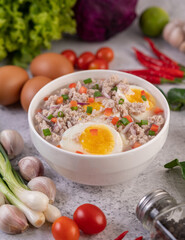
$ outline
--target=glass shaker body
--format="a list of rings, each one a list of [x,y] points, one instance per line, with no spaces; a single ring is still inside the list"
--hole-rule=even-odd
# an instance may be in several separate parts
[[[177,204],[176,200],[168,193],[164,190],[159,189],[150,193],[143,197],[137,206],[136,210],[136,214],[138,218],[142,223],[145,228],[150,231],[152,240],[185,240],[185,204]]]

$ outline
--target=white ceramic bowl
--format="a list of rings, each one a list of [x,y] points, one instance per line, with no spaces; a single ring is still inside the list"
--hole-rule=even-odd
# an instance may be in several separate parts
[[[28,113],[28,118],[31,136],[32,141],[39,153],[43,156],[49,165],[61,175],[75,182],[91,185],[110,185],[126,181],[136,176],[143,171],[161,149],[166,141],[169,126],[170,112],[168,104],[164,96],[156,87],[144,80],[131,74],[110,70],[91,70],[89,71],[83,71],[70,74],[57,78],[42,88],[34,97],[30,105]],[[119,75],[118,77],[127,79],[129,83],[138,85],[148,90],[156,98],[160,105],[164,109],[165,123],[162,129],[157,136],[150,141],[138,148],[125,152],[107,155],[83,155],[70,152],[57,148],[46,141],[38,134],[34,127],[33,121],[36,109],[38,109],[39,104],[44,97],[49,95],[54,91],[71,83],[91,77],[100,78],[106,78],[111,76],[113,74]]]

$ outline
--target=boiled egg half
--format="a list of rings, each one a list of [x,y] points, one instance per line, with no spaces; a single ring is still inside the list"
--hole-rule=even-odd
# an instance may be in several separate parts
[[[132,117],[137,121],[145,120],[150,116],[152,116],[155,105],[155,100],[153,96],[145,89],[141,87],[134,85],[130,85],[130,88],[128,92],[127,93],[123,93],[122,91],[118,89],[117,93],[120,97],[124,99],[124,102],[137,103],[144,103],[146,107],[146,108],[145,112],[138,114],[131,114]]]
[[[73,152],[80,152],[86,154],[103,155],[122,152],[124,147],[123,143],[122,138],[118,132],[112,127],[108,125],[103,123],[88,122],[86,123],[80,123],[66,130],[63,135],[60,144],[63,150],[64,149]]]

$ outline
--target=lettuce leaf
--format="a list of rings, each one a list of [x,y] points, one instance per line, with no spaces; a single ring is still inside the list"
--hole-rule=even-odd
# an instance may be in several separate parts
[[[37,55],[39,54],[42,48],[51,48],[51,41],[61,39],[63,33],[68,33],[72,34],[75,33],[76,26],[76,22],[73,18],[73,13],[72,9],[77,0],[41,0],[37,1],[27,0],[0,0],[0,60],[2,60],[8,56],[9,61],[14,64],[19,66],[26,67],[29,62]]]

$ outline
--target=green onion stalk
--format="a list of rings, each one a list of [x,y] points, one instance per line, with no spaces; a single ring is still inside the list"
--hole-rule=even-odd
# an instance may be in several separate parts
[[[36,191],[30,191],[22,181],[18,174],[13,170],[10,162],[7,155],[4,150],[1,144],[0,145],[0,175],[1,173],[3,179],[6,183],[15,196],[23,203],[28,207],[33,210],[35,211],[42,212],[46,210],[48,206],[49,201],[48,197],[44,194],[40,192]]]

